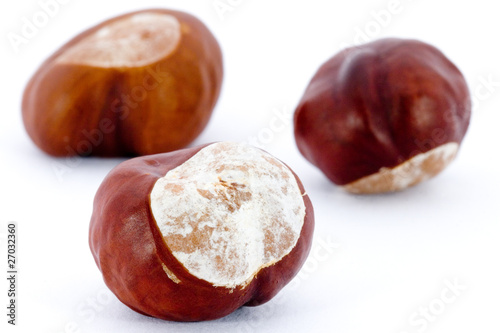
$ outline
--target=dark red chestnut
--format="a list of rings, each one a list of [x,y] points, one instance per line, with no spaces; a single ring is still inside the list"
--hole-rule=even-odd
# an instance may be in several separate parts
[[[414,185],[439,173],[454,159],[468,127],[471,110],[471,100],[467,85],[461,72],[436,48],[420,41],[397,39],[384,39],[344,50],[323,64],[312,79],[295,112],[294,121],[296,143],[301,153],[333,182],[354,193],[371,193],[395,191]]]
[[[294,277],[304,262],[310,249],[314,222],[312,205],[298,177],[284,164],[264,151],[246,145],[225,142],[156,155],[135,158],[122,163],[109,173],[96,194],[90,228],[90,248],[107,285],[123,303],[139,313],[164,319],[180,321],[195,321],[215,319],[229,314],[243,305],[258,305],[268,301]]]
[[[143,155],[170,151],[184,147],[194,140],[206,126],[219,95],[222,79],[222,57],[219,45],[212,34],[201,21],[189,14],[173,10],[155,9],[130,13],[106,21],[80,34],[63,46],[41,65],[28,84],[24,93],[22,108],[24,124],[29,135],[36,145],[49,154],[56,156],[86,155],[113,156]]]

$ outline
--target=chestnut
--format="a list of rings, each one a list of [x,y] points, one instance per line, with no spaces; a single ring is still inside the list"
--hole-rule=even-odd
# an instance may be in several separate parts
[[[108,287],[127,306],[142,314],[173,321],[199,321],[220,318],[243,306],[254,306],[267,302],[298,273],[310,250],[314,223],[313,206],[299,179],[291,169],[268,153],[248,145],[228,142],[220,142],[156,155],[137,157],[123,162],[110,172],[101,185],[95,197],[93,214],[91,218],[89,239],[91,251]]]
[[[132,156],[166,152],[185,147],[197,137],[207,124],[219,95],[223,74],[222,55],[218,42],[204,24],[190,14],[166,9],[152,9],[130,13],[110,19],[80,34],[64,45],[44,62],[28,83],[23,96],[22,107],[23,121],[28,134],[37,146],[48,154],[56,156],[90,155],[103,156]]]
[[[421,41],[389,38],[346,49],[334,56],[321,66],[312,79],[295,111],[294,118],[294,134],[299,151],[334,183],[353,193],[376,193],[398,191],[417,184],[440,173],[455,157],[469,124],[471,109],[471,99],[465,79],[457,67],[436,48]]]

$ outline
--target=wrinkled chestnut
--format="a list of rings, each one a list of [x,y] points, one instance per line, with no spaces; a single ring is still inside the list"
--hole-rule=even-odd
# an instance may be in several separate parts
[[[284,164],[264,151],[246,145],[233,143],[215,143],[209,145],[156,155],[135,158],[122,163],[109,173],[96,194],[90,228],[90,248],[107,285],[123,303],[139,313],[170,320],[183,321],[209,320],[224,316],[244,305],[258,305],[268,301],[293,278],[304,262],[310,249],[314,222],[312,205],[298,177]]]
[[[294,114],[295,138],[300,152],[333,182],[354,193],[371,193],[395,191],[414,185],[439,173],[454,159],[468,127],[471,109],[471,101],[467,85],[460,71],[435,47],[415,40],[383,39],[357,47],[348,48],[323,64],[311,81]]]
[[[207,124],[219,95],[222,79],[222,55],[217,41],[203,23],[191,15],[177,11],[158,9],[134,12],[108,20],[82,33],[63,46],[41,65],[28,84],[24,93],[22,108],[24,124],[28,133],[37,146],[49,154],[56,156],[86,155],[113,156],[141,155],[170,151],[184,147],[197,137]]]

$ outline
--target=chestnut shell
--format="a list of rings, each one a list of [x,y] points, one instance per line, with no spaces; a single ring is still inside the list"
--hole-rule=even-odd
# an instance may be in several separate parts
[[[383,168],[393,168],[415,156],[450,142],[461,143],[470,122],[471,101],[467,84],[459,69],[436,48],[420,41],[393,38],[380,40],[344,50],[323,64],[312,79],[295,111],[294,118],[295,139],[300,152],[335,184],[345,185],[378,172]]]
[[[248,285],[233,289],[215,286],[190,274],[171,252],[165,242],[151,212],[149,195],[156,181],[172,169],[182,164],[202,149],[204,146],[180,150],[174,152],[134,158],[122,163],[110,172],[101,185],[95,197],[89,236],[90,249],[108,287],[127,306],[140,313],[158,318],[176,321],[199,321],[216,319],[227,315],[244,305],[255,306],[267,302],[274,296],[296,275],[306,259],[310,250],[314,225],[314,216],[312,204],[308,196],[303,196],[306,212],[301,233],[296,245],[289,254],[273,265],[261,269]],[[161,265],[165,265],[182,282],[176,283],[169,278]],[[302,193],[306,193],[298,177],[292,171]]]
[[[25,90],[22,103],[22,114],[25,127],[32,140],[40,149],[53,156],[93,155],[98,156],[134,156],[166,152],[185,147],[199,135],[208,122],[219,95],[223,76],[222,54],[218,42],[204,24],[192,15],[178,11],[163,9],[151,9],[130,13],[113,18],[83,32],[64,45],[44,62],[30,80]],[[173,52],[150,64],[127,68],[117,67],[104,68],[81,64],[57,63],[57,59],[69,49],[100,29],[116,21],[141,13],[148,13],[173,16],[179,21],[181,34],[179,43]]]

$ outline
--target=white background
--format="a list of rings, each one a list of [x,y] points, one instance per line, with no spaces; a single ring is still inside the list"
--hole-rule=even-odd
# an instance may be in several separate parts
[[[462,1],[400,0],[397,12],[377,21],[376,14],[390,7],[391,0],[359,1],[221,0],[232,8],[221,16],[213,7],[214,0],[195,1],[69,0],[16,53],[7,37],[8,32],[20,34],[24,18],[30,20],[42,10],[37,0],[3,1],[0,11],[1,36],[0,115],[0,174],[1,268],[6,272],[5,235],[7,221],[17,221],[19,238],[18,327],[8,326],[9,332],[326,332],[356,333],[473,332],[500,332],[500,292],[500,199],[499,153],[500,125],[500,16],[489,0]],[[106,288],[89,250],[87,236],[94,194],[105,175],[123,159],[82,159],[62,174],[54,172],[54,164],[68,162],[47,156],[36,148],[25,133],[21,118],[20,103],[24,86],[41,62],[65,42],[83,30],[107,18],[130,11],[150,7],[167,7],[191,12],[205,22],[217,37],[224,52],[225,72],[223,90],[209,125],[194,144],[221,140],[248,141],[254,138],[267,150],[290,165],[301,178],[313,202],[316,214],[315,240],[309,261],[297,278],[272,301],[257,308],[244,307],[226,318],[210,322],[178,323],[163,321],[136,314],[118,301]],[[421,39],[440,48],[464,73],[475,99],[472,122],[457,160],[438,177],[412,189],[391,195],[356,196],[345,193],[333,185],[298,153],[292,135],[291,114],[316,69],[343,46],[387,36]],[[7,285],[2,273],[0,287],[0,331],[5,332],[6,320]],[[289,119],[273,132],[268,131],[278,112]],[[459,285],[460,290],[449,290],[449,283]],[[430,307],[429,316],[424,318],[421,313]]]

